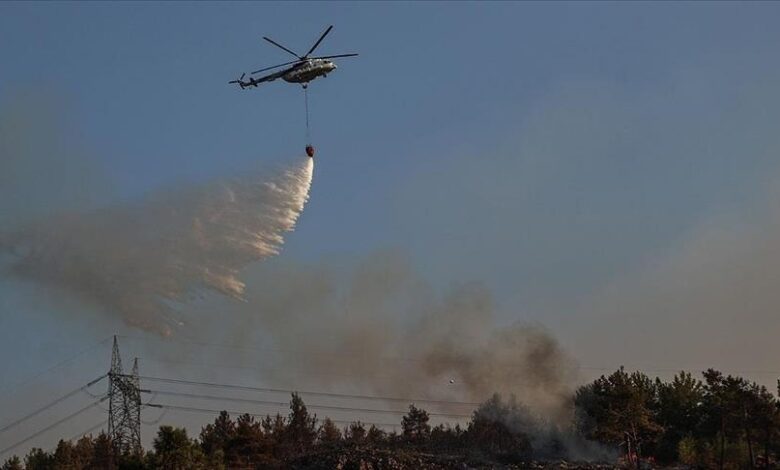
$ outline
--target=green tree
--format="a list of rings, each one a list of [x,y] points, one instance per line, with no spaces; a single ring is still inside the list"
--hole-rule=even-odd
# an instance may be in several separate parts
[[[743,379],[730,376],[725,376],[720,372],[713,369],[709,369],[703,373],[705,381],[705,391],[704,402],[706,409],[705,419],[702,426],[702,436],[710,440],[716,450],[716,466],[722,469],[730,462],[737,464],[752,459],[753,447],[752,437],[747,429],[746,410],[746,389],[747,383]]]
[[[438,450],[450,453],[460,447],[460,443],[463,433],[459,425],[454,428],[441,424],[431,429],[430,447],[435,450]]]
[[[222,411],[216,419],[213,424],[209,424],[202,428],[200,435],[201,446],[205,454],[210,457],[214,456],[218,451],[224,456],[229,442],[235,437],[236,431],[236,426],[226,411]]]
[[[333,422],[330,418],[325,418],[322,423],[318,431],[318,442],[325,445],[336,445],[340,442],[342,437],[341,432],[337,426]]]
[[[316,425],[316,416],[309,415],[308,411],[303,401],[297,393],[293,393],[290,402],[290,412],[288,416],[286,430],[285,428],[283,443],[287,454],[292,456],[302,454],[308,449],[312,447],[317,436]]]
[[[109,436],[102,431],[93,442],[92,457],[89,465],[89,469],[112,470],[117,469],[115,449]]]
[[[166,470],[175,470],[206,469],[206,459],[199,445],[189,438],[185,429],[181,428],[174,428],[170,426],[161,426],[153,442],[154,453],[150,455],[150,460],[154,468]]]
[[[740,393],[744,434],[748,449],[748,460],[745,464],[751,467],[756,466],[760,454],[766,467],[770,461],[770,450],[773,431],[777,431],[780,418],[778,414],[777,401],[766,388],[755,383],[742,382],[742,388]]]
[[[25,470],[50,470],[53,465],[53,456],[39,448],[32,448],[25,458]]]
[[[423,409],[415,407],[413,404],[410,404],[408,413],[402,417],[402,428],[404,437],[412,442],[423,442],[430,437],[431,428],[429,424],[429,414]]]
[[[366,435],[366,441],[371,444],[374,445],[380,444],[386,440],[386,432],[372,424],[369,428]]]
[[[361,444],[365,442],[367,432],[364,426],[360,421],[356,421],[349,424],[344,432],[344,440],[352,444]]]
[[[73,448],[73,459],[79,469],[84,469],[89,468],[90,462],[92,462],[94,453],[94,440],[91,435],[89,436],[84,436],[77,441],[76,442]]]
[[[266,416],[262,421],[262,429],[266,435],[275,439],[280,438],[285,433],[286,427],[286,420],[281,415],[277,413],[274,417]]]
[[[259,421],[249,414],[245,414],[238,417],[233,435],[225,447],[225,457],[228,468],[243,468],[269,465],[274,462],[273,441],[275,437],[270,429],[264,432],[264,422]],[[270,423],[270,416],[266,418]]]
[[[53,455],[53,468],[57,470],[69,470],[82,468],[75,460],[74,447],[70,441],[65,441],[61,439],[58,443],[57,447]]]
[[[22,462],[19,457],[13,456],[5,461],[2,467],[0,467],[0,470],[23,470]]]
[[[638,467],[643,448],[653,449],[657,440],[663,429],[655,420],[653,410],[656,400],[656,386],[645,374],[638,372],[627,374],[622,367],[608,377],[602,376],[590,384],[580,387],[575,394],[575,424],[580,433],[586,438],[615,446],[621,446],[629,461]]]
[[[508,463],[520,463],[530,457],[532,449],[528,431],[535,428],[532,417],[526,408],[522,406],[512,396],[507,403],[498,394],[494,394],[490,399],[480,405],[474,412],[465,434],[465,440],[469,445],[485,454],[496,457]]]
[[[699,427],[704,417],[704,387],[702,382],[692,377],[691,373],[679,372],[669,384],[656,379],[656,386],[658,398],[656,415],[658,423],[665,429],[660,438],[656,454],[661,461],[669,463],[677,461],[680,441],[687,436],[692,436],[697,433]],[[689,439],[686,444],[686,450],[694,447]]]

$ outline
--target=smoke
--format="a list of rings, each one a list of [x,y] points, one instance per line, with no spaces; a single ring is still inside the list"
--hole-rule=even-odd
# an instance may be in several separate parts
[[[75,129],[61,97],[55,96],[39,88],[29,92],[20,91],[11,96],[0,95],[0,225],[5,229],[68,210],[82,210],[88,207],[93,208],[109,195],[111,184],[100,163],[87,148],[80,138],[83,133]]]
[[[277,254],[284,241],[283,234],[293,229],[308,197],[313,171],[313,160],[308,158],[300,164],[268,174],[256,174],[176,191],[155,194],[140,203],[110,207],[86,213],[71,213],[56,216],[3,236],[0,246],[15,255],[10,271],[14,275],[68,291],[100,306],[103,310],[121,315],[128,324],[169,335],[174,327],[182,324],[175,304],[205,288],[241,300],[245,287],[238,272],[248,264]]]
[[[594,319],[592,331],[583,331],[583,341],[593,340],[597,335],[601,340],[595,354],[607,358],[618,354],[626,363],[637,364],[646,361],[666,369],[704,370],[709,367],[748,377],[774,388],[777,375],[774,358],[778,352],[776,333],[780,325],[776,311],[780,298],[776,283],[780,277],[780,214],[776,208],[779,193],[776,185],[747,207],[732,208],[702,221],[663,256],[635,274],[626,276],[611,284],[586,307]],[[603,336],[606,326],[623,334]],[[632,334],[630,343],[622,340],[627,334],[641,330],[642,335]]]
[[[350,267],[344,258],[307,264],[271,257],[279,252],[285,232],[293,230],[307,200],[313,172],[313,159],[288,168],[159,193],[137,202],[87,210],[94,202],[75,198],[73,204],[57,205],[62,193],[46,191],[61,172],[63,187],[70,191],[105,179],[88,158],[58,157],[54,149],[32,147],[20,138],[22,129],[35,128],[29,123],[8,134],[22,143],[2,149],[7,168],[24,168],[25,161],[36,161],[36,168],[52,168],[51,179],[27,186],[37,173],[32,170],[14,173],[16,199],[22,190],[40,201],[41,211],[26,213],[24,201],[17,200],[13,229],[0,233],[0,251],[10,258],[7,274],[65,292],[125,320],[128,324],[167,336],[173,334],[171,360],[202,358],[204,363],[246,364],[260,370],[257,379],[289,388],[313,389],[474,402],[485,400],[495,392],[510,394],[555,422],[568,422],[570,394],[578,378],[573,360],[542,326],[517,321],[507,325],[497,322],[497,307],[489,290],[479,282],[459,283],[441,291],[433,287],[413,269],[411,260],[395,251],[379,251]],[[181,336],[234,345],[244,350],[210,354],[185,348],[174,341]],[[70,177],[64,159],[83,169],[83,183]],[[438,411],[469,414],[473,406],[441,406]],[[236,381],[234,368],[210,372],[227,381]],[[187,302],[209,290],[223,295],[205,296],[205,302]],[[255,345],[271,346],[267,355],[248,351]]]
[[[475,282],[453,285],[442,293],[431,287],[411,266],[411,261],[396,251],[378,251],[345,271],[335,262],[306,265],[278,259],[259,265],[247,275],[247,301],[230,314],[234,327],[224,335],[239,348],[260,343],[273,346],[253,361],[263,366],[262,377],[269,382],[302,389],[359,390],[375,395],[431,398],[474,402],[485,400],[495,392],[510,394],[556,422],[569,422],[569,400],[577,378],[574,361],[543,327],[518,321],[509,325],[500,325],[495,317],[497,308],[489,291],[483,284]],[[216,320],[205,317],[190,326],[203,328],[198,337],[216,329]],[[460,407],[456,411],[469,413],[471,408]]]

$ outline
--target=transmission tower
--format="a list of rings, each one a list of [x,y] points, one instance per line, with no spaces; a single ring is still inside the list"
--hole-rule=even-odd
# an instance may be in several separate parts
[[[122,368],[122,363],[116,336],[114,336],[111,364],[111,368],[108,374],[109,382],[109,419],[108,423],[109,435],[117,451],[121,453],[139,453],[141,449],[140,428],[140,412],[141,408],[140,389],[140,381],[138,371],[138,362],[135,358],[131,375],[124,375]]]

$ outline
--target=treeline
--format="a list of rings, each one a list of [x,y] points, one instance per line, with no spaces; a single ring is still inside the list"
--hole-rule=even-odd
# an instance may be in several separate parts
[[[198,439],[191,439],[185,429],[161,425],[148,453],[117,452],[108,436],[102,433],[96,437],[86,436],[73,443],[62,439],[53,453],[33,448],[23,460],[15,457],[4,464],[1,470],[144,469],[228,469],[281,468],[334,468],[338,467],[373,468],[433,468],[450,467],[466,457],[476,465],[521,464],[540,452],[560,453],[562,449],[535,448],[542,425],[528,409],[512,398],[504,400],[497,394],[477,408],[467,426],[432,426],[427,411],[412,405],[401,419],[399,432],[388,432],[375,426],[354,422],[342,428],[326,417],[322,422],[310,414],[299,395],[292,394],[289,415],[268,416],[260,420],[247,413],[234,418],[224,411],[211,423],[202,428]]]
[[[669,382],[651,379],[641,372],[627,373],[622,368],[608,376],[603,376],[593,382],[578,389],[574,398],[575,412],[575,430],[579,435],[619,450],[632,464],[645,459],[663,464],[680,463],[699,468],[778,468],[778,456],[780,452],[780,403],[764,386],[711,369],[703,372],[703,380],[696,379],[690,373],[681,372]]]
[[[1,470],[155,469],[352,468],[450,468],[466,464],[473,467],[526,466],[532,461],[603,461],[622,466],[681,464],[697,468],[776,468],[780,451],[780,408],[777,400],[765,387],[712,370],[704,372],[702,381],[682,372],[669,381],[653,380],[641,372],[627,373],[622,368],[579,388],[572,398],[573,421],[562,426],[541,419],[512,397],[505,399],[496,394],[475,410],[464,426],[431,425],[428,412],[412,405],[401,420],[399,431],[388,432],[377,427],[356,422],[342,428],[327,418],[320,421],[309,413],[302,399],[293,393],[288,414],[257,419],[251,415],[232,417],[223,412],[194,439],[184,429],[161,425],[149,451],[118,452],[107,435],[87,436],[75,442],[61,441],[53,452],[33,449],[22,459],[15,457],[6,461]]]

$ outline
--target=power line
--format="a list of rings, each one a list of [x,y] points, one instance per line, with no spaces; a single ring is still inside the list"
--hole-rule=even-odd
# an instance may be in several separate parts
[[[160,359],[144,356],[138,358],[148,362],[154,362],[164,364],[184,365],[202,368],[210,368],[233,369],[253,371],[260,373],[266,373],[276,371],[286,370],[292,367],[297,367],[296,363],[283,368],[275,367],[254,367],[242,365],[209,363],[201,363]],[[357,374],[352,374],[306,370],[303,375],[310,376],[333,377],[356,379],[365,379],[369,376],[382,379],[390,380],[397,379],[398,375],[371,374],[367,373]],[[468,384],[485,383],[490,383],[490,379],[484,379],[480,380],[469,380]],[[458,383],[458,385],[463,385],[463,383]]]
[[[35,416],[47,410],[73,396],[80,392],[85,391],[90,387],[99,382],[108,375],[104,374],[93,380],[87,384],[72,391],[66,394],[44,406],[0,428],[0,434]]]
[[[158,417],[151,421],[147,421],[141,420],[141,424],[146,425],[155,425],[159,423],[167,414],[168,410],[167,409],[163,409],[163,410]]]
[[[90,434],[94,431],[107,425],[108,421],[109,420],[103,420],[103,421],[95,425],[84,431],[74,435],[68,439],[70,440],[68,441],[74,441],[83,437],[88,434]]]
[[[268,415],[231,410],[221,410],[193,407],[164,404],[150,404],[147,406],[180,411],[200,413],[218,414],[224,411],[229,414],[234,415],[247,415],[258,418],[266,418]],[[359,421],[362,424],[368,424],[378,426],[392,426],[394,427],[399,425],[399,423],[387,423],[375,422]],[[331,419],[329,420],[335,423],[346,424],[350,424],[358,422],[358,421],[354,421],[336,420]]]
[[[299,391],[288,389],[257,387],[228,384],[224,384],[209,382],[204,382],[145,376],[140,376],[141,379],[160,382],[199,386],[263,392],[280,393],[298,393],[302,395],[323,396],[338,398],[343,398],[373,400],[391,401],[407,403],[420,403],[452,405],[473,406],[480,406],[479,402],[467,402],[424,399],[363,395],[355,394],[347,394],[331,392]]]
[[[97,400],[92,403],[49,425],[24,439],[15,443],[7,448],[0,450],[0,455],[4,454],[13,449],[41,435],[55,427],[96,406],[101,402],[106,400],[109,396],[106,396],[98,400]]]
[[[276,406],[288,406],[287,402],[276,402],[272,401],[218,396],[168,391],[152,391],[160,395],[177,396],[190,398],[238,402],[252,404]],[[404,410],[388,410],[372,408],[345,407],[341,406],[329,405],[307,404],[307,408],[351,412],[360,412],[380,414],[397,414],[404,415],[408,412]],[[428,412],[429,416],[462,418],[470,418],[471,414],[457,414],[433,412]]]
[[[0,393],[5,397],[9,391],[28,384],[45,375],[69,363],[101,346],[112,338],[109,337],[102,340],[96,344],[84,349],[69,357],[59,362],[47,369],[37,374],[32,377],[10,386],[0,389]]]

